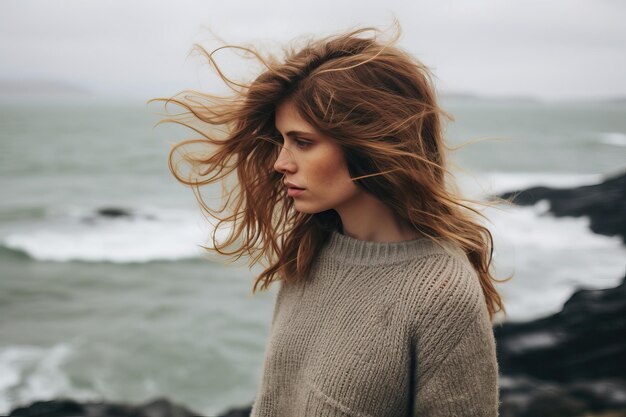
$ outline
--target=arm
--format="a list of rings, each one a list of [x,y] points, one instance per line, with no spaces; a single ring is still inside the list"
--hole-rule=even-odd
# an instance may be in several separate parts
[[[499,395],[498,386],[498,367],[495,350],[495,343],[492,327],[485,307],[485,311],[480,311],[463,332],[455,346],[451,346],[447,353],[438,362],[430,372],[417,380],[417,391],[415,397],[415,409],[414,416],[427,417],[460,417],[464,416],[479,417],[493,417],[498,416]]]
[[[499,413],[498,367],[493,329],[483,294],[477,276],[467,268],[454,268],[443,284],[436,296],[433,296],[422,311],[416,331],[413,403],[413,417],[496,417]]]

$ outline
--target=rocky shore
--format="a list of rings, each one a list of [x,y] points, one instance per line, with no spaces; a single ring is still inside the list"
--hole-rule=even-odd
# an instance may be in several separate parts
[[[524,323],[504,323],[494,328],[500,372],[500,417],[572,417],[576,416],[615,417],[626,417],[626,275],[618,287],[598,290],[579,288],[564,305],[562,311],[547,317]],[[589,216],[592,232],[611,236],[619,235],[626,244],[626,172],[605,179],[601,184],[565,189],[538,187],[504,193],[500,197],[507,198],[513,195],[515,204],[529,205],[543,199],[549,201],[551,213],[555,216]],[[140,405],[105,403],[80,403],[67,399],[41,401],[15,409],[10,413],[11,417],[186,417],[201,415],[161,397],[148,403]],[[251,411],[249,407],[227,410],[221,417],[247,417]]]
[[[566,301],[560,313],[525,323],[504,323],[494,328],[500,372],[501,417],[566,416],[595,416],[603,415],[626,416],[626,276],[616,288],[595,290],[580,288]],[[605,179],[600,184],[564,189],[537,187],[500,194],[502,198],[514,197],[513,201],[520,205],[532,205],[542,199],[550,202],[550,213],[555,216],[589,216],[591,231],[610,236],[620,236],[626,244],[626,172]]]

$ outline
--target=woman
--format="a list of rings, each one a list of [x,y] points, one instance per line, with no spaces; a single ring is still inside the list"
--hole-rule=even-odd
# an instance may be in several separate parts
[[[234,191],[224,187],[226,200],[220,210],[207,207],[198,191],[197,195],[204,210],[216,219],[233,227],[231,236],[221,243],[213,233],[214,251],[229,255],[251,254],[251,264],[261,261],[269,263],[253,285],[266,289],[274,281],[280,281],[263,368],[251,416],[498,416],[498,368],[491,319],[505,308],[494,286],[490,269],[493,240],[488,230],[474,219],[475,210],[464,205],[447,170],[441,115],[446,115],[438,105],[428,69],[408,53],[393,45],[401,33],[397,23],[396,35],[386,44],[376,39],[377,28],[364,28],[312,41],[300,49],[286,48],[284,59],[264,58],[253,48],[236,47],[259,59],[267,67],[251,84],[232,82],[219,69],[212,54],[205,54],[234,94],[226,97],[187,91],[187,96],[168,99],[189,111],[169,120],[194,128],[203,138],[180,143],[170,153],[170,168],[179,181],[195,188],[237,175]],[[171,161],[182,145],[208,145],[204,153],[188,152],[183,155],[193,171],[184,176]],[[375,36],[362,36],[370,30]]]

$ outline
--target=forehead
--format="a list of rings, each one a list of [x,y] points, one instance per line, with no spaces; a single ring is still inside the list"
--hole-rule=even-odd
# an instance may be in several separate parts
[[[285,100],[276,107],[275,118],[275,127],[281,132],[286,132],[294,130],[305,132],[315,133],[315,128],[303,119],[298,112],[295,106],[291,100]]]

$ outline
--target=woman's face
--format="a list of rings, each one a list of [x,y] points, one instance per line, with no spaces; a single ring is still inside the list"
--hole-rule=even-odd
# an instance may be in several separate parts
[[[350,179],[346,163],[339,145],[331,138],[323,135],[299,116],[291,100],[285,100],[276,109],[275,125],[283,138],[283,146],[274,165],[275,170],[284,174],[283,180],[303,189],[303,191],[287,191],[294,200],[294,206],[297,211],[311,214],[338,208],[356,197],[362,191]]]

